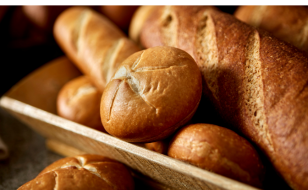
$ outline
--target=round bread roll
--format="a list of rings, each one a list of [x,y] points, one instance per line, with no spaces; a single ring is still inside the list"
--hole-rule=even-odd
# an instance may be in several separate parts
[[[100,109],[101,92],[95,87],[87,76],[80,76],[66,83],[60,91],[58,95],[57,104],[57,109],[58,115],[69,120],[79,123],[98,130],[105,132],[105,130],[102,124],[99,111]]]
[[[176,48],[164,46],[165,47],[156,47],[135,53],[129,57],[121,64],[113,77],[106,87],[102,97],[100,110],[102,122],[107,132],[112,135],[129,142],[150,142],[162,140],[168,136],[181,126],[191,119],[198,106],[201,96],[202,89],[201,74],[194,60],[189,54],[182,50]]]
[[[134,190],[134,182],[132,177],[128,169],[122,164],[118,162],[102,156],[96,155],[80,155],[82,156],[68,157],[64,158],[57,161],[47,167],[34,179],[26,183],[17,189],[20,190],[42,190],[40,189],[49,190],[59,189],[90,190]]]
[[[192,124],[184,127],[175,134],[169,145],[168,156],[184,161],[196,166],[213,172],[257,187],[261,187],[265,172],[264,167],[259,157],[257,152],[251,144],[245,139],[229,129],[210,124]]]

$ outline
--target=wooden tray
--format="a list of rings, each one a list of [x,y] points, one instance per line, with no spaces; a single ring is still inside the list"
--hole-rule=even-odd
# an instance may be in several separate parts
[[[85,152],[103,155],[119,161],[132,168],[135,173],[140,174],[156,184],[156,189],[168,189],[211,190],[217,189],[252,190],[256,188],[196,167],[155,152],[146,149],[139,145],[126,142],[109,135],[65,119],[56,115],[56,98],[59,91],[65,83],[81,74],[78,70],[66,57],[62,57],[43,66],[22,80],[0,99],[0,105],[6,110],[43,136],[48,139],[63,143]]]

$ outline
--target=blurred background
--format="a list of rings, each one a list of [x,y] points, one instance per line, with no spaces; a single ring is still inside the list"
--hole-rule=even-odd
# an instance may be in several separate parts
[[[0,96],[1,96],[20,80],[37,68],[50,61],[64,54],[55,41],[52,32],[54,22],[58,15],[69,6],[0,6],[0,49],[1,59],[0,63],[1,79]],[[108,17],[112,21],[127,34],[131,17],[138,6],[90,6],[92,8]],[[233,14],[237,7],[238,6],[218,6],[218,8],[227,13]]]

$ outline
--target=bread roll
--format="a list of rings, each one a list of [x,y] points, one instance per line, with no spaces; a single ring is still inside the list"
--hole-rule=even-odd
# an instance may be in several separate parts
[[[168,156],[181,160],[213,172],[257,187],[261,187],[265,172],[264,167],[256,151],[250,143],[245,139],[229,129],[210,124],[191,124],[180,129],[174,136],[170,143],[168,151]]]
[[[101,131],[105,132],[104,128],[102,125],[100,117],[100,103],[102,94],[93,84],[87,76],[80,76],[70,81],[62,87],[58,95],[57,102],[57,112],[59,116],[87,126]]]
[[[260,147],[268,157],[276,169],[293,189],[308,189],[308,139],[307,135],[308,127],[308,58],[304,53],[289,44],[279,40],[266,32],[252,27],[238,20],[231,15],[212,9],[191,6],[185,7],[166,6],[155,8],[145,23],[141,32],[141,42],[147,48],[158,45],[171,45],[185,50],[193,55],[202,73],[204,95],[211,100],[222,117],[235,128],[239,130]]]
[[[202,87],[200,72],[193,58],[183,51],[176,48],[166,47],[156,47],[135,53],[128,58],[122,63],[114,76],[108,84],[103,94],[101,102],[101,117],[103,125],[108,133],[129,142],[147,142],[158,141],[165,138],[172,133],[178,128],[190,120],[198,106],[201,97]]]
[[[303,6],[241,6],[234,13],[235,17],[244,22],[258,28],[264,29],[270,32],[275,36],[280,39],[290,43],[302,50],[308,53],[308,8]]]
[[[64,11],[57,19],[55,23],[54,30],[55,39],[66,54],[79,68],[84,74],[88,76],[102,93],[106,84],[114,73],[119,64],[132,54],[140,50],[135,44],[124,35],[115,25],[102,15],[88,8],[82,7],[73,7]]]
[[[20,190],[38,190],[42,189],[47,190],[61,189],[88,190],[134,190],[134,182],[132,177],[128,169],[122,164],[118,162],[102,156],[96,155],[80,155],[82,156],[68,157],[64,158],[57,161],[47,167],[34,179],[26,183],[17,189]]]

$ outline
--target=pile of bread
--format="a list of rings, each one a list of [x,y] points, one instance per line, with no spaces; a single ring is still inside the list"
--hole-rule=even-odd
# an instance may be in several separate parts
[[[288,10],[288,7],[242,7],[235,13],[238,18],[220,11],[214,7],[196,6],[142,6],[135,13],[129,29],[129,38],[113,23],[102,15],[89,8],[81,7],[73,7],[66,10],[57,18],[54,27],[54,37],[69,59],[80,69],[84,75],[72,80],[63,87],[58,96],[58,115],[109,134],[126,141],[144,143],[148,148],[205,169],[257,187],[262,187],[265,169],[254,145],[263,152],[286,182],[294,189],[308,189],[308,17],[308,10],[302,7],[297,10]],[[202,110],[217,112],[227,126],[219,126],[215,123],[194,123],[193,117],[197,109],[205,122],[208,115],[203,115]],[[76,157],[69,166],[59,166],[47,175],[57,176],[56,171],[72,167],[77,170],[86,166],[88,162]],[[295,17],[285,21],[272,15],[289,12]],[[89,170],[97,176],[106,175],[91,166]],[[268,30],[273,33],[248,25],[238,19]],[[46,175],[47,168],[35,180]],[[200,99],[205,102],[200,110]]]

